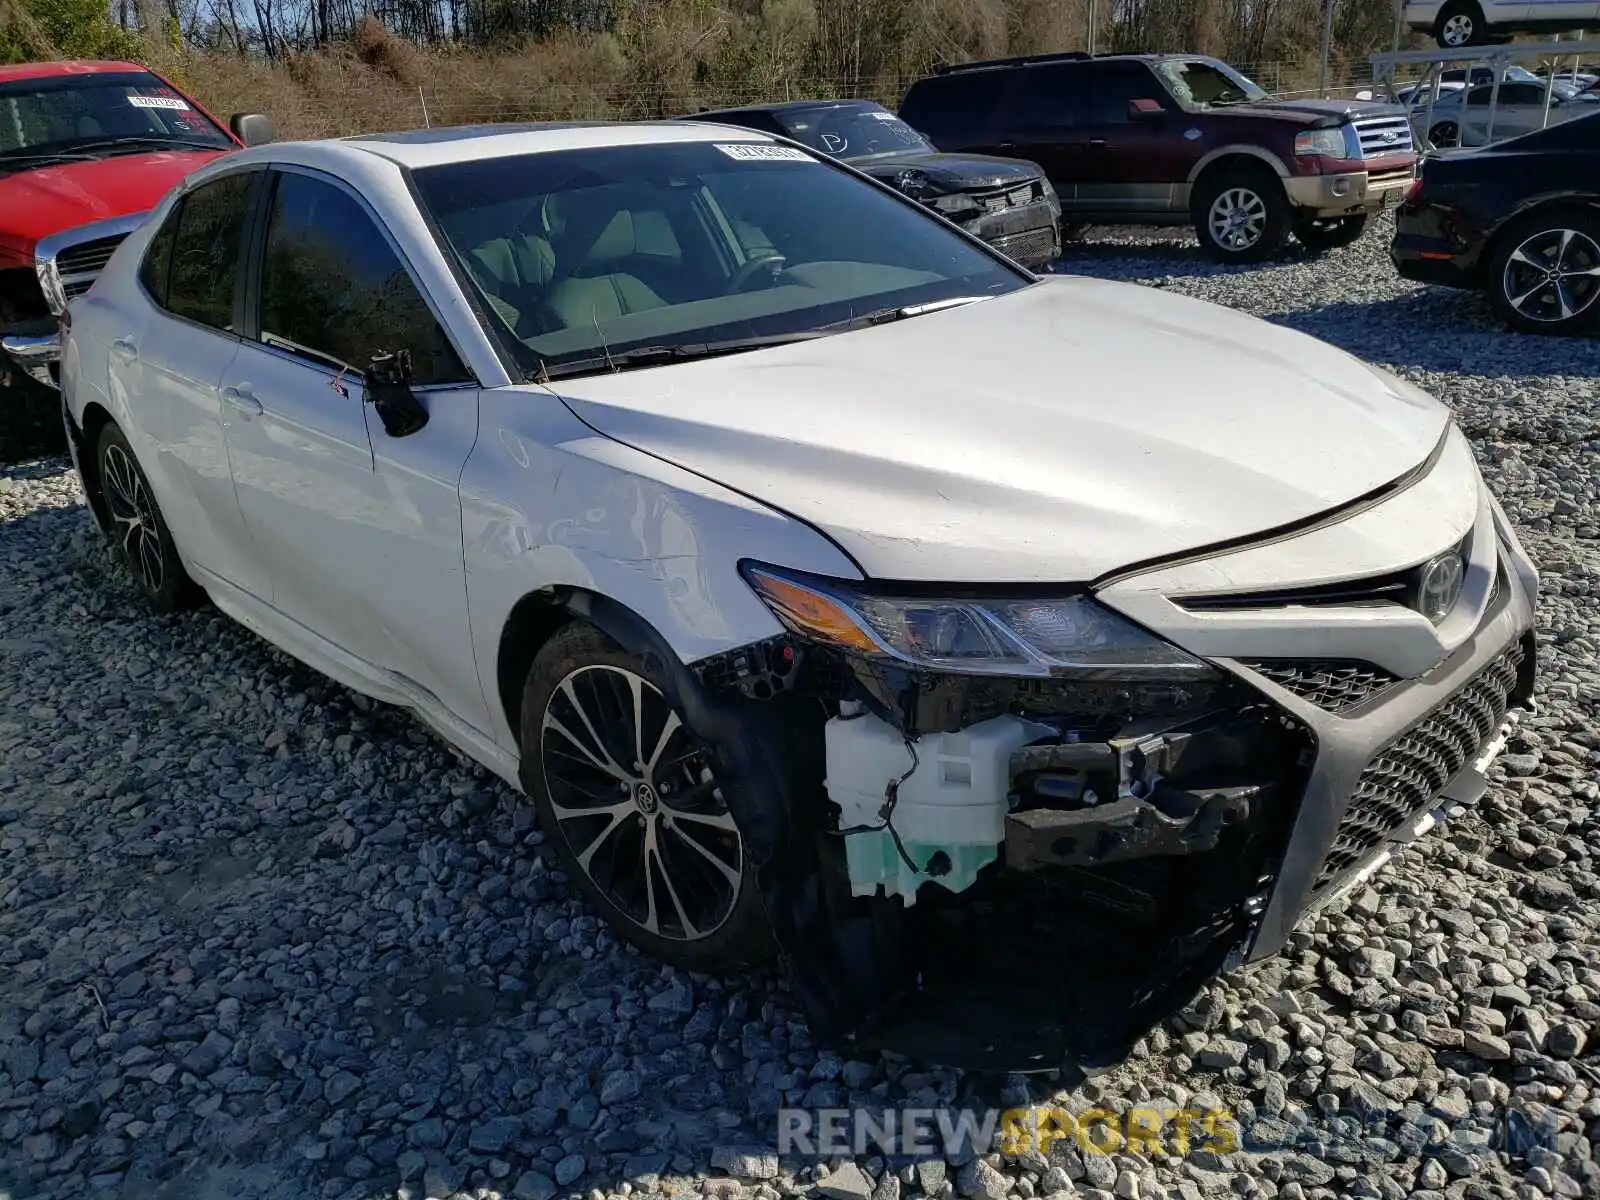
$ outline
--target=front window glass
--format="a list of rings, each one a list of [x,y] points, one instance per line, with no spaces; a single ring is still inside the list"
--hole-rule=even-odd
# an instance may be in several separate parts
[[[209,119],[173,89],[148,72],[117,72],[66,76],[0,84],[0,172],[66,160],[166,149],[231,149],[235,144]]]
[[[428,167],[415,172],[417,187],[452,252],[481,293],[492,322],[503,326],[530,377],[557,366],[640,347],[681,349],[706,343],[829,332],[858,318],[943,301],[994,296],[1028,286],[1032,280],[912,205],[796,148],[756,142],[691,142],[548,152]]]
[[[785,111],[775,114],[775,118],[788,136],[813,148],[841,158],[852,159],[881,154],[932,151],[933,147],[917,132],[893,114],[876,105],[849,105]]]
[[[1197,111],[1239,103],[1266,100],[1266,92],[1246,77],[1223,63],[1204,60],[1160,60],[1154,66],[1180,105],[1188,111]]]

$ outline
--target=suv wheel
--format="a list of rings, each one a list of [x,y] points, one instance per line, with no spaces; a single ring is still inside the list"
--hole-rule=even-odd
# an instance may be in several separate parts
[[[1435,31],[1436,42],[1441,47],[1451,49],[1482,44],[1487,41],[1485,20],[1479,5],[1471,0],[1456,0],[1444,6],[1439,15]]]
[[[1290,206],[1279,179],[1267,168],[1253,166],[1213,172],[1201,181],[1195,197],[1193,217],[1201,248],[1211,258],[1226,262],[1253,262],[1279,251],[1289,234]]]
[[[1323,219],[1307,219],[1296,223],[1294,230],[1296,239],[1309,251],[1319,253],[1352,244],[1362,235],[1368,220],[1368,213],[1359,213],[1339,218]]]
[[[668,699],[652,664],[628,652],[588,624],[573,622],[552,638],[539,652],[525,682],[520,731],[521,752],[533,767],[525,771],[541,826],[565,873],[620,936],[659,959],[688,970],[725,971],[764,957],[773,945],[755,870],[717,783],[712,749]]]
[[[1510,226],[1499,239],[1488,264],[1487,283],[1492,303],[1507,325],[1524,332],[1563,335],[1579,334],[1600,327],[1600,217],[1581,210],[1553,209],[1534,213]]]

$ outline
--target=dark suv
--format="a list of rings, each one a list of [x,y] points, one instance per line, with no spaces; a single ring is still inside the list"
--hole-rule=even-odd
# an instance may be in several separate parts
[[[974,63],[948,68],[914,83],[900,105],[900,116],[944,151],[1020,156],[1039,162],[1057,190],[1065,223],[1193,225],[1205,252],[1224,261],[1249,261],[1275,252],[1292,232],[1308,248],[1319,250],[1349,243],[1359,236],[1370,214],[1403,195],[1414,177],[1417,159],[1406,112],[1393,104],[1336,100],[1273,100],[1258,86],[1219,60],[1189,55],[1137,54],[1098,57],[1058,54]]]
[[[942,153],[895,115],[874,102],[857,100],[794,102],[696,113],[691,119],[735,125],[784,136],[836,158],[930,207],[1031,270],[1042,269],[1059,256],[1059,206],[1051,185],[1035,162],[989,156]]]

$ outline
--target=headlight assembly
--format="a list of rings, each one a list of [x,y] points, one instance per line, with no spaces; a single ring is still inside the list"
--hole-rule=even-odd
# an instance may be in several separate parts
[[[966,598],[879,594],[842,581],[823,579],[749,562],[741,567],[746,580],[790,632],[849,654],[954,674],[1149,680],[1197,680],[1212,673],[1208,664],[1120,617],[1086,596]]]

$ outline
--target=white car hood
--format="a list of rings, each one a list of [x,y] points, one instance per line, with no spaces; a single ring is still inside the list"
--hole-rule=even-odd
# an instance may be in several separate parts
[[[1134,285],[1056,277],[1008,296],[793,345],[680,364],[558,381],[552,385],[580,418],[604,434],[730,487],[813,524],[848,552],[870,578],[959,583],[1085,582],[1129,565],[1267,531],[1339,506],[1405,474],[1426,459],[1443,434],[1448,412],[1419,393],[1401,395],[1359,360],[1322,342],[1229,309]]]

